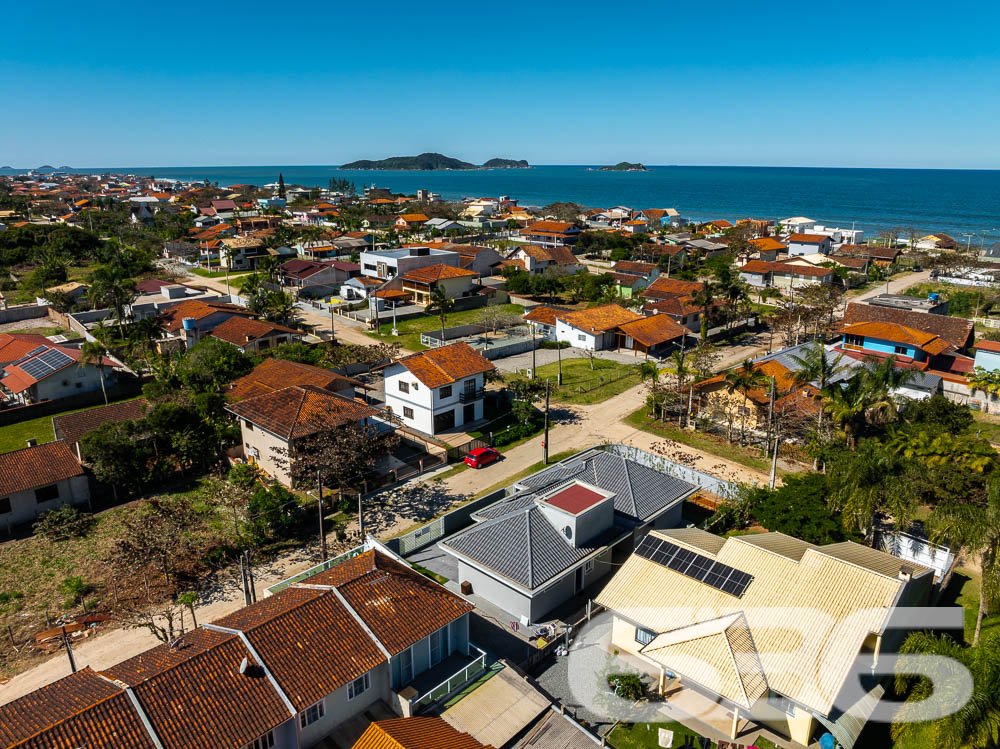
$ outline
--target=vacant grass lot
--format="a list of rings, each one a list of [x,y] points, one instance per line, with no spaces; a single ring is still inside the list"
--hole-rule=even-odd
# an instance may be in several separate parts
[[[26,439],[35,438],[40,445],[54,440],[54,436],[52,423],[53,415],[50,415],[18,423],[0,427],[0,453],[13,451],[26,447]],[[55,416],[73,413],[99,407],[104,404],[61,412]],[[142,396],[135,396],[134,398],[120,399],[129,400]]]
[[[211,271],[198,267],[200,268],[191,268],[189,269],[192,274],[205,278],[209,278],[213,279],[226,277],[226,270],[215,271]],[[247,275],[253,271],[231,271],[229,274],[230,280],[237,276]]]
[[[551,389],[551,398],[557,401],[574,404],[585,405],[600,403],[631,388],[640,383],[639,369],[637,365],[626,364],[604,359],[575,358],[562,360],[563,387],[557,387],[559,367],[558,362],[541,366],[535,370],[535,379],[543,382],[549,378]]]
[[[377,340],[397,343],[405,349],[412,351],[420,351],[428,348],[420,343],[420,333],[441,329],[441,322],[437,316],[424,316],[401,321],[397,324],[398,337],[392,336],[392,314],[381,313],[379,329],[382,335],[372,331],[367,334]],[[481,308],[450,313],[446,316],[445,327],[455,327],[461,325],[479,323],[483,313]],[[498,308],[511,315],[524,315],[524,306],[515,304],[498,305]]]
[[[976,423],[971,427],[971,431],[992,442],[996,443],[1000,443],[1000,417],[975,411],[971,413]]]

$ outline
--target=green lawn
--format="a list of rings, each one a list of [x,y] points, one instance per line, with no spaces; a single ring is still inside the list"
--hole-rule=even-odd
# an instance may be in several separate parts
[[[674,731],[673,747],[683,747],[685,736],[699,737],[701,735],[676,722],[664,722],[662,723],[649,723],[619,724],[608,736],[608,745],[617,749],[650,749],[659,748],[659,729],[663,728]]]
[[[557,387],[559,362],[539,366],[535,371],[535,379],[542,381],[550,380],[552,400],[581,405],[600,403],[633,387],[641,382],[638,365],[624,364],[610,360],[595,358],[592,363],[589,358],[574,358],[562,360],[563,387]],[[601,384],[602,377],[606,384]]]
[[[51,442],[55,439],[52,424],[53,416],[68,414],[99,407],[103,404],[77,409],[69,410],[52,415],[42,417],[0,427],[0,453],[13,451],[26,447],[26,439],[35,438],[39,444]],[[135,398],[123,399],[130,400]]]
[[[11,332],[19,334],[33,334],[45,336],[64,335],[68,334],[70,332],[58,326],[42,326],[38,327],[20,329]]]
[[[992,416],[979,412],[973,411],[972,414],[976,423],[970,428],[973,433],[977,432],[984,438],[992,442],[1000,443],[1000,425],[996,416]]]
[[[724,438],[703,432],[682,429],[674,424],[664,424],[647,418],[645,406],[627,416],[624,422],[635,428],[660,436],[748,467],[764,473],[770,473],[770,461],[762,456],[760,450],[727,443]],[[779,475],[787,473],[778,468]]]
[[[382,335],[372,331],[367,334],[378,340],[398,343],[404,348],[411,351],[420,351],[428,348],[420,343],[420,334],[432,330],[440,330],[441,322],[437,316],[423,316],[400,321],[397,326],[399,336],[392,336],[392,321],[391,314],[381,313],[379,329]],[[449,313],[446,317],[445,327],[455,327],[460,325],[476,323],[482,319],[482,308]],[[514,315],[524,315],[524,306],[515,304],[498,305],[504,312]]]
[[[200,268],[191,268],[189,272],[201,277],[214,279],[226,277],[226,270],[216,271],[211,271],[198,267]],[[235,277],[247,275],[253,271],[231,271],[229,274],[231,280]]]

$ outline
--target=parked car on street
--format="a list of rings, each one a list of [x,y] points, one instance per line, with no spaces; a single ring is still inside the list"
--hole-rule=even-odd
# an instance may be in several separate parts
[[[472,450],[464,459],[465,464],[473,468],[482,468],[498,460],[501,454],[493,447],[484,447]]]

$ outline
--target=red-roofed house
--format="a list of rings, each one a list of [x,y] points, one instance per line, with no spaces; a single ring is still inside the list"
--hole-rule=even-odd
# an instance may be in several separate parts
[[[79,349],[54,344],[41,336],[14,334],[0,334],[0,364],[3,368],[0,374],[0,393],[10,404],[23,405],[73,396],[101,389],[112,386],[115,380],[114,368],[120,365],[108,358],[102,358],[101,365],[80,363],[81,353]]]
[[[832,249],[832,242],[829,236],[819,234],[797,233],[793,233],[787,239],[787,250],[789,257],[818,254],[829,255]]]
[[[576,243],[581,230],[571,223],[555,221],[543,220],[534,223],[520,230],[519,234],[526,242],[544,247],[551,247],[570,246]]]
[[[250,354],[257,353],[282,344],[300,342],[303,336],[303,332],[288,327],[256,319],[234,315],[213,328],[209,335],[229,343]]]
[[[9,530],[11,526],[32,522],[41,514],[65,504],[79,504],[89,501],[89,485],[83,470],[78,461],[64,441],[57,441],[0,454],[0,526]]]

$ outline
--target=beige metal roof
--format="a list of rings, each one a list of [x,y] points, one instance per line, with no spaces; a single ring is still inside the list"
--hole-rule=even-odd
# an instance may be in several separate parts
[[[722,549],[726,539],[722,537],[697,528],[684,528],[669,530],[669,540],[687,547],[696,552],[704,552],[710,555],[714,556]]]
[[[778,532],[745,535],[736,537],[741,542],[748,543],[795,561],[800,561],[806,550],[820,548],[815,545]]]
[[[805,549],[799,561],[763,548],[767,540],[748,543],[741,537],[726,538],[715,559],[755,576],[740,599],[634,554],[629,558],[596,599],[599,604],[646,629],[660,633],[742,612],[770,688],[820,713],[827,716],[868,634],[882,631],[904,582],[894,573],[890,576],[867,567],[824,553],[827,547]],[[686,651],[709,662],[718,658],[718,642],[699,648],[694,644],[711,639],[692,640]],[[653,531],[654,535],[669,541],[689,544],[695,535],[682,531]],[[680,667],[672,669],[684,676]],[[779,540],[778,547],[789,545]]]
[[[470,734],[483,744],[499,747],[504,746],[529,725],[543,712],[549,708],[550,701],[511,668],[504,668],[442,713],[441,717],[454,728]]]
[[[734,703],[750,708],[768,692],[768,686],[745,619],[741,612],[712,620],[698,623],[659,635],[642,649],[643,654],[669,668],[674,668],[693,681],[722,695]]]
[[[883,575],[895,577],[902,571],[916,577],[934,572],[931,568],[909,561],[905,561],[886,553],[851,542],[848,541],[821,547],[823,553]]]

